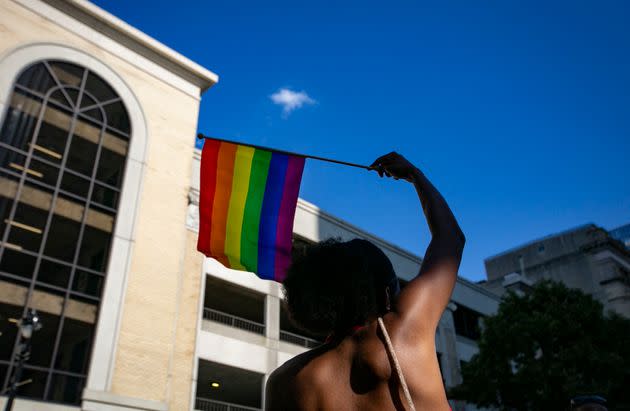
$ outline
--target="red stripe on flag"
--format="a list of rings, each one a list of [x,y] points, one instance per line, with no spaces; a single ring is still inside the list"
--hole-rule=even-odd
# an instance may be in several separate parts
[[[234,166],[236,153],[238,146],[231,143],[221,142],[217,164],[217,189],[215,195],[212,216],[211,230],[212,232],[210,241],[211,247],[211,256],[219,261],[226,267],[230,267],[229,261],[225,253],[226,228],[228,211],[232,188],[232,184],[234,173]]]
[[[200,173],[200,187],[199,210],[199,232],[197,250],[208,256],[210,255],[210,247],[211,223],[213,206],[216,188],[216,178],[218,154],[220,145],[220,141],[208,139],[204,143],[201,160]]]

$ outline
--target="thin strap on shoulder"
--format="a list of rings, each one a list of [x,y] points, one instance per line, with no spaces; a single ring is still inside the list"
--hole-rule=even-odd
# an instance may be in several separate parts
[[[378,317],[378,323],[380,328],[385,338],[387,350],[392,358],[394,363],[396,372],[400,381],[407,403],[411,411],[415,411],[415,408],[399,362],[395,352],[390,338],[383,321],[381,317]]]

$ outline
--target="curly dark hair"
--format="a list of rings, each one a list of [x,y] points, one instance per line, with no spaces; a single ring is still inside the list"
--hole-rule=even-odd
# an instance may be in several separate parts
[[[360,239],[343,242],[337,239],[328,240],[306,247],[302,255],[295,258],[283,283],[287,307],[292,320],[296,325],[312,334],[320,336],[345,332],[353,326],[363,324],[370,316],[382,314],[385,310],[385,287],[389,286],[394,296],[398,289],[398,280],[389,259],[380,248],[368,241]]]

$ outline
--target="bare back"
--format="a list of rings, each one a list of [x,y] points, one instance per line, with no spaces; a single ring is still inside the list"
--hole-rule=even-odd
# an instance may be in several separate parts
[[[465,242],[465,237],[447,203],[422,172],[397,153],[390,153],[377,159],[370,168],[382,175],[412,182],[422,204],[432,236],[419,272],[394,298],[383,319],[411,395],[416,410],[449,410],[435,350],[435,334],[439,320],[452,294]],[[266,393],[266,410],[407,410],[402,388],[396,373],[394,363],[388,354],[385,341],[374,320],[359,331],[300,355],[289,361],[270,376]]]
[[[394,368],[394,364],[387,351],[384,338],[375,321],[345,338],[327,344],[293,358],[271,375],[267,387],[267,410],[403,410],[407,409],[402,389]],[[390,336],[413,400],[416,410],[449,410],[442,382],[433,339],[414,346],[404,346],[400,324],[395,313],[388,313],[383,319]]]

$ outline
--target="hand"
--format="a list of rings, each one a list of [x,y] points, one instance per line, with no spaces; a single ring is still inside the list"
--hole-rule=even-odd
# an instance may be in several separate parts
[[[414,182],[419,170],[403,156],[395,152],[390,153],[378,158],[369,166],[368,170],[376,170],[381,178],[384,174],[388,177],[392,177],[396,180],[403,179],[410,182]]]

